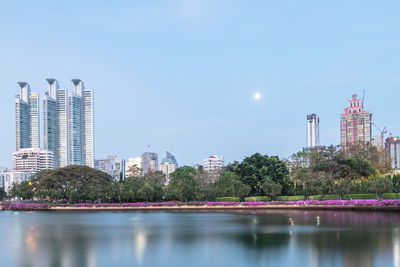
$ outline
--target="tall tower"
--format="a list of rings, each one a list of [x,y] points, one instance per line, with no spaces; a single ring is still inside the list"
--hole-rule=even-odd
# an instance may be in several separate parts
[[[68,165],[72,164],[73,165],[82,165],[82,112],[82,101],[81,97],[74,92],[68,92],[68,157],[69,161]]]
[[[94,113],[93,90],[84,88],[82,91],[82,114],[83,118],[82,122],[83,156],[83,164],[90,167],[94,167],[95,156],[94,145]]]
[[[56,92],[57,100],[57,137],[58,167],[64,167],[69,165],[68,148],[68,109],[69,111],[68,104],[68,93],[67,89],[58,88]]]
[[[16,127],[16,150],[23,148],[39,148],[40,144],[39,116],[39,97],[38,93],[31,93],[29,84],[25,82],[17,82],[20,87],[20,94],[16,96],[15,101]]]
[[[315,115],[317,114],[310,114],[312,115],[307,115],[307,148],[310,149],[320,145],[319,134],[319,118]]]
[[[45,93],[45,95],[43,98],[43,141],[44,149],[47,150],[52,151],[54,156],[54,164],[56,169],[58,166],[58,144],[57,131],[58,127],[57,118],[58,120],[57,113],[57,91],[59,87],[57,80],[49,78],[50,79],[46,79],[49,84],[49,91]]]
[[[348,101],[348,107],[344,109],[344,113],[341,116],[341,143],[342,147],[346,148],[346,145],[362,143],[371,142],[371,133],[372,131],[371,126],[372,114],[368,111],[364,110],[363,104],[361,100],[357,99],[357,95],[353,93],[352,99]]]
[[[23,148],[31,148],[30,141],[30,115],[28,97],[30,93],[30,86],[25,82],[17,82],[20,87],[20,94],[17,94],[15,98],[15,111],[16,133],[16,150]]]

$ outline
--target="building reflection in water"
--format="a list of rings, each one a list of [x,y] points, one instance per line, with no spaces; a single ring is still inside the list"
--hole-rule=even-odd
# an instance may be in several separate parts
[[[400,267],[400,239],[399,237],[400,233],[399,228],[394,228],[393,231],[393,263],[394,267]]]

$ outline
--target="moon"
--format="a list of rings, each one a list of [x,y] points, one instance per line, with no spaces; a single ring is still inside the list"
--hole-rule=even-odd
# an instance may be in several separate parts
[[[259,100],[261,97],[261,93],[255,93],[253,97],[254,97],[255,100]]]

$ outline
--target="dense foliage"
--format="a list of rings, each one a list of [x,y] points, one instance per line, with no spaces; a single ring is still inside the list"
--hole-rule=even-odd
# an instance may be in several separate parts
[[[321,200],[327,199],[331,196],[337,196],[341,199],[357,194],[373,194],[376,198],[381,199],[384,193],[400,192],[400,175],[391,176],[387,174],[390,169],[390,163],[381,152],[371,145],[349,146],[344,150],[334,146],[323,148],[309,152],[300,152],[292,156],[289,161],[284,161],[275,156],[262,155],[258,153],[246,158],[241,162],[235,162],[229,165],[218,175],[208,173],[200,166],[196,167],[184,166],[171,173],[168,184],[164,173],[157,171],[143,174],[142,170],[135,166],[128,171],[129,176],[125,179],[114,180],[106,173],[84,166],[70,166],[54,170],[39,172],[29,180],[13,186],[11,195],[26,200],[35,199],[39,200],[62,201],[70,203],[92,202],[99,203],[123,203],[165,201],[212,201],[224,199],[244,201],[249,198],[255,201],[274,200],[298,200],[307,199],[315,194]]]

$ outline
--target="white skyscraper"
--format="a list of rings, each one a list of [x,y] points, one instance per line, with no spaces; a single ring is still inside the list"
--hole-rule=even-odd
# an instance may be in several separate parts
[[[87,166],[94,167],[94,158],[95,160],[94,151],[94,127],[93,104],[93,89],[82,89],[82,114],[83,118],[82,123],[83,145],[83,164]]]
[[[58,167],[64,167],[69,165],[68,140],[68,93],[67,89],[58,88],[57,91],[57,133]]]
[[[310,114],[312,115],[307,115],[307,149],[311,149],[320,145],[319,134],[319,118],[315,115],[317,114]]]

